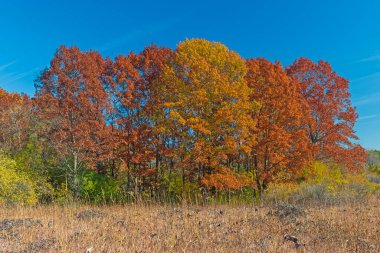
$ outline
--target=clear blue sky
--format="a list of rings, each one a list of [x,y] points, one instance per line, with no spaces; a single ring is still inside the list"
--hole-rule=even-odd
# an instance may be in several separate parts
[[[337,1],[294,1],[290,0],[276,1],[190,1],[92,1],[0,0],[0,87],[10,91],[25,92],[31,96],[34,92],[33,81],[41,70],[48,65],[57,47],[61,45],[76,45],[83,49],[94,49],[112,57],[120,53],[125,54],[131,51],[139,51],[152,42],[156,44],[174,48],[178,42],[187,38],[199,37],[222,42],[245,57],[265,57],[273,61],[278,59],[285,65],[292,63],[296,58],[303,56],[316,60],[323,59],[329,61],[337,72],[351,81],[352,100],[360,116],[356,128],[361,143],[365,148],[380,148],[380,1],[355,0]]]

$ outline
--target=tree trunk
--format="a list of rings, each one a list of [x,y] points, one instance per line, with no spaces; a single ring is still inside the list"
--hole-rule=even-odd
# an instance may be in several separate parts
[[[76,153],[74,153],[73,158],[74,158],[73,165],[73,181],[74,199],[77,200],[78,200],[79,196],[79,187],[78,168],[78,157]]]
[[[262,188],[260,180],[260,174],[258,166],[257,156],[255,154],[254,157],[254,169],[256,181],[257,190],[258,196],[257,196],[259,201],[261,202],[262,196]]]

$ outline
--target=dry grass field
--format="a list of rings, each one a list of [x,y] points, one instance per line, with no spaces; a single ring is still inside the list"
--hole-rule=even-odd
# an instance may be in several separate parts
[[[211,206],[207,207],[189,206],[174,207],[133,205],[104,207],[72,206],[61,207],[57,206],[26,208],[14,208],[0,209],[0,253],[17,252],[21,253],[36,252],[171,252],[332,252],[380,252],[380,200],[375,198],[365,203],[350,204],[337,206],[304,207],[285,204],[269,207],[241,206]],[[295,236],[302,245],[297,249],[292,241],[284,240],[285,234]]]

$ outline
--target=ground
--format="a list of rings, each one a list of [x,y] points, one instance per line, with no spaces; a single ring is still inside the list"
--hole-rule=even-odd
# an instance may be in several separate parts
[[[31,208],[0,208],[0,253],[17,252],[21,253],[38,252],[174,252],[334,252],[380,252],[380,200],[376,198],[364,203],[349,203],[337,206],[295,206],[284,204],[259,207],[253,205],[231,206],[158,206],[128,205],[124,206],[94,207],[78,205],[64,206],[42,206]],[[300,245],[297,249],[293,236],[297,239]]]

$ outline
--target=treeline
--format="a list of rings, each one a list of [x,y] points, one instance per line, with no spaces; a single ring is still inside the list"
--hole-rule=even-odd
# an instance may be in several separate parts
[[[86,199],[94,201],[119,201],[123,200],[192,201],[200,202],[216,196],[247,195],[258,199],[272,181],[302,181],[305,177],[305,169],[315,161],[334,162],[349,170],[359,170],[366,160],[365,150],[353,142],[357,139],[353,129],[357,115],[350,101],[349,82],[332,70],[328,62],[320,61],[316,63],[306,58],[298,59],[285,69],[279,62],[273,63],[263,58],[245,59],[222,44],[201,39],[192,39],[179,43],[175,50],[151,45],[138,54],[120,55],[114,59],[105,58],[95,51],[81,51],[76,47],[59,47],[48,68],[35,81],[36,94],[32,98],[0,91],[0,159],[12,161],[14,169],[31,180],[39,201],[51,201],[57,199]]]

